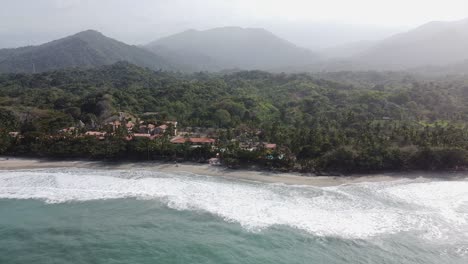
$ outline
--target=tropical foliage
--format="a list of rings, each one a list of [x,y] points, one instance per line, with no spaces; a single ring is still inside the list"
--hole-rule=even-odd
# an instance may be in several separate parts
[[[148,158],[176,158],[200,160],[210,157],[218,150],[204,149],[195,151],[188,147],[174,146],[163,139],[152,141],[141,140],[128,142],[120,138],[107,138],[101,141],[95,139],[57,136],[59,129],[82,122],[89,128],[95,128],[108,117],[122,111],[144,118],[151,111],[153,119],[176,119],[182,127],[202,127],[215,129],[219,139],[219,148],[223,149],[226,163],[231,164],[259,163],[270,166],[309,171],[341,171],[346,172],[407,169],[449,169],[466,167],[468,163],[468,78],[456,76],[430,80],[401,73],[347,72],[328,74],[277,74],[255,71],[220,74],[197,73],[189,75],[148,70],[125,63],[89,70],[65,70],[32,75],[18,74],[0,75],[0,112],[2,152],[60,157],[125,158],[131,157]],[[268,153],[265,149],[249,153],[238,146],[242,140],[253,142],[270,142],[278,144],[278,153]],[[19,130],[25,138],[12,141],[5,132]]]

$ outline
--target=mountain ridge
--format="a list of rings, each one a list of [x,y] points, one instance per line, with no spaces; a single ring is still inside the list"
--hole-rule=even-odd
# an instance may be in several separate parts
[[[213,70],[220,70],[238,68],[249,70],[267,70],[275,68],[279,66],[284,67],[300,64],[310,63],[312,61],[317,60],[318,56],[311,51],[300,47],[288,41],[278,37],[272,33],[262,28],[223,27],[206,30],[197,30],[191,29],[162,38],[145,45],[145,48],[163,57],[162,51],[169,50],[174,54],[173,60],[180,60],[182,56],[176,54],[187,54],[194,58],[202,59],[189,62],[194,68]],[[183,61],[175,61],[179,64],[183,64]]]
[[[157,55],[135,46],[129,45],[114,39],[110,38],[95,30],[86,30],[72,35],[36,46],[30,46],[13,49],[0,49],[0,72],[26,73],[37,72],[41,72],[66,68],[72,68],[76,67],[87,68],[113,64],[119,61],[126,61],[141,66],[150,68],[155,70],[160,69],[175,69],[175,67]]]
[[[427,23],[409,31],[397,34],[381,41],[366,51],[351,58],[355,63],[360,65],[365,68],[384,70],[403,70],[417,67],[430,66],[439,66],[455,64],[468,59],[468,28],[468,19],[448,22],[438,21],[434,21]]]

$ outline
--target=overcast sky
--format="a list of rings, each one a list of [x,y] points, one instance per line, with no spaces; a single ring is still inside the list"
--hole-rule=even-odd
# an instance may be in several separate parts
[[[107,35],[132,44],[142,44],[164,36],[191,28],[202,29],[224,26],[263,27],[276,34],[300,45],[312,48],[321,48],[348,42],[383,38],[400,31],[406,30],[434,20],[450,21],[468,18],[468,0],[292,0],[283,1],[279,0],[0,0],[0,47],[13,47],[44,42],[87,29],[96,29]]]

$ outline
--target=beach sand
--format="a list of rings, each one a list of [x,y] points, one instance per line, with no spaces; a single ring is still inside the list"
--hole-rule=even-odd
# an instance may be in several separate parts
[[[377,182],[399,180],[405,178],[416,178],[427,175],[426,173],[416,174],[378,174],[374,175],[337,177],[331,176],[313,176],[296,173],[279,173],[257,170],[235,170],[229,169],[219,166],[212,166],[207,164],[183,163],[143,162],[138,163],[122,162],[77,161],[59,161],[36,159],[10,158],[0,157],[0,170],[21,170],[47,168],[81,168],[104,169],[126,169],[124,170],[138,169],[153,170],[170,173],[185,172],[216,177],[223,177],[241,180],[254,181],[269,183],[282,183],[290,185],[308,185],[324,187],[367,182]]]

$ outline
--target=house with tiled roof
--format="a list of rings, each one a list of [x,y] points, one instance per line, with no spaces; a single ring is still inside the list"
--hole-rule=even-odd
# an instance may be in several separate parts
[[[105,137],[107,134],[106,132],[92,131],[87,131],[85,134],[85,136],[90,136],[95,137],[101,140],[105,139]]]
[[[137,138],[146,138],[150,140],[153,140],[157,138],[161,137],[161,135],[153,135],[146,133],[135,133],[127,136],[126,139],[128,141],[130,141]]]
[[[131,132],[133,129],[135,125],[132,121],[130,121],[126,123],[126,127],[129,132]]]
[[[122,124],[119,120],[115,120],[113,121],[108,123],[109,126],[111,126],[113,131],[115,132]]]
[[[277,148],[277,144],[268,143],[264,143],[265,150],[266,149],[271,150],[275,150]]]
[[[189,143],[192,145],[213,145],[216,141],[216,140],[212,138],[202,137],[198,138],[194,137],[176,137],[172,139],[171,138],[171,143],[176,144],[182,144]]]

